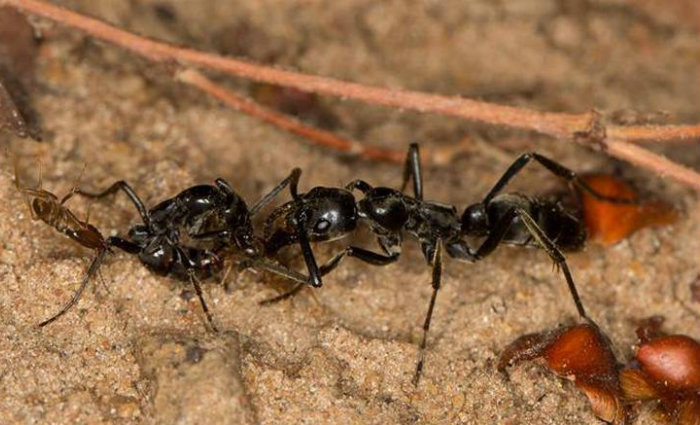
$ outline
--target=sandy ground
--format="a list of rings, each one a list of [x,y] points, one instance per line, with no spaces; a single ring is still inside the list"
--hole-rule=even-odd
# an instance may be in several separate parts
[[[73,311],[41,331],[34,326],[57,311],[71,297],[92,255],[48,227],[31,219],[12,183],[12,163],[5,155],[0,162],[0,387],[0,423],[171,424],[388,424],[399,423],[599,424],[574,386],[547,373],[535,362],[512,369],[508,380],[493,365],[503,347],[518,336],[574,320],[575,312],[562,280],[542,251],[501,248],[485,261],[473,265],[447,260],[422,382],[416,389],[410,382],[430,290],[429,274],[416,243],[407,242],[400,262],[380,269],[349,260],[316,291],[306,290],[291,301],[261,308],[257,302],[273,295],[283,283],[265,274],[231,273],[228,294],[220,284],[207,285],[205,295],[222,332],[218,335],[206,334],[196,298],[181,283],[154,276],[128,254],[109,256],[97,281]],[[668,123],[697,123],[700,110],[698,10],[695,0],[671,2],[599,0],[569,2],[539,1],[256,1],[71,2],[63,3],[154,37],[315,73],[383,85],[454,94],[548,110],[578,112],[596,108],[607,114],[620,109],[668,112]],[[36,182],[41,157],[44,188],[62,194],[79,178],[83,188],[101,188],[118,179],[128,179],[150,206],[192,184],[224,177],[247,199],[255,200],[296,166],[304,168],[302,186],[339,185],[357,177],[390,187],[400,182],[400,167],[342,158],[224,107],[170,81],[160,70],[120,50],[91,41],[74,32],[48,26],[39,53],[32,102],[41,117],[44,139],[41,144],[0,134],[2,146],[21,158],[24,181]],[[630,360],[636,319],[657,313],[668,317],[666,329],[699,337],[700,302],[690,289],[700,273],[698,197],[685,188],[575,146],[529,134],[503,131],[441,117],[429,116],[323,98],[310,119],[333,131],[375,144],[402,149],[415,138],[427,146],[446,146],[467,136],[476,141],[474,150],[445,166],[425,170],[426,196],[463,207],[481,198],[508,165],[522,150],[538,150],[579,171],[619,171],[649,193],[671,201],[685,212],[675,226],[642,231],[612,248],[591,245],[568,259],[588,310],[611,336],[621,360]],[[123,234],[138,218],[129,203],[122,196],[90,206],[90,221],[109,234]],[[513,188],[534,194],[553,185],[552,178],[534,167],[514,183]],[[672,158],[698,168],[698,146],[667,146],[663,151]],[[318,255],[325,259],[342,245],[318,246]],[[70,205],[83,215],[88,204],[76,199]],[[654,423],[644,409],[635,423]],[[229,81],[241,90],[250,88],[246,83]]]

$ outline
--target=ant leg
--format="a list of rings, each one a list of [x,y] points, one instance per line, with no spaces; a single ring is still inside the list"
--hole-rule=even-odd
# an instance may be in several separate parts
[[[291,184],[290,191],[292,190],[291,187],[295,187],[294,188],[293,196],[296,197],[296,188],[302,172],[300,168],[294,168],[288,177],[286,178],[275,187],[262,198],[251,208],[250,213],[251,217],[257,214],[261,209],[272,201],[279,193],[281,191],[286,187]]]
[[[250,266],[264,270],[285,278],[298,283],[299,285],[309,284],[309,279],[302,274],[276,263],[260,258],[252,258],[245,260]]]
[[[596,199],[608,202],[620,204],[634,204],[634,201],[607,196],[598,192],[582,180],[575,172],[552,160],[540,154],[533,152],[528,152],[523,154],[515,160],[489,192],[484,199],[483,203],[487,204],[493,197],[497,195],[514,176],[519,173],[532,158],[553,174],[576,186],[592,195]]]
[[[97,272],[108,250],[109,249],[100,249],[90,265],[87,273],[73,297],[59,312],[50,318],[38,324],[38,327],[43,327],[55,321],[73,307],[78,302],[82,295],[90,280]]]
[[[349,246],[339,253],[337,254],[319,268],[322,276],[324,276],[336,268],[345,257],[353,257],[364,262],[372,265],[381,266],[387,265],[397,261],[399,254],[387,255],[357,247]]]
[[[322,281],[316,260],[311,247],[309,238],[306,231],[307,217],[305,212],[299,208],[295,217],[296,221],[296,234],[305,263],[309,273],[309,283],[314,287],[322,287]],[[291,195],[295,206],[300,206],[301,202],[298,193],[298,186],[301,170],[297,168],[290,175],[289,184]]]
[[[319,268],[320,275],[324,276],[334,270],[346,256],[354,257],[369,264],[380,266],[387,265],[394,262],[398,259],[398,254],[394,255],[385,255],[360,248],[351,246],[337,254]],[[288,291],[271,298],[261,301],[259,305],[266,305],[273,304],[291,297],[297,294],[308,282],[308,280],[301,281],[294,277],[283,275],[298,282],[297,284]],[[302,275],[298,274],[303,279],[307,279]],[[292,273],[297,274],[297,272]]]
[[[273,297],[263,300],[258,303],[260,306],[264,306],[274,304],[292,297],[302,290],[306,285],[305,283],[297,283],[288,291]]]
[[[507,213],[494,227],[492,232],[481,245],[474,254],[476,260],[481,259],[493,252],[500,243],[512,224],[513,220],[517,217],[521,219],[526,228],[534,239],[562,271],[578,313],[581,317],[592,323],[594,323],[587,315],[586,313],[564,255],[550,239],[546,235],[533,218],[523,208],[514,208]]]
[[[189,271],[188,275],[190,282],[193,286],[200,302],[202,309],[206,316],[208,322],[211,328],[214,333],[218,333],[218,330],[214,323],[212,315],[206,304],[201,287],[199,280],[196,277],[193,271]]]
[[[423,327],[423,335],[419,350],[418,358],[414,376],[412,380],[414,387],[418,385],[422,371],[424,366],[425,354],[427,343],[427,339],[437,295],[441,285],[442,261],[441,256],[442,244],[441,240],[437,240],[433,254],[432,263],[432,286],[433,290]]]
[[[307,218],[300,212],[296,217],[297,224],[296,225],[296,233],[302,254],[309,273],[309,282],[312,286],[317,288],[322,286],[322,278],[306,231],[306,222]]]
[[[414,195],[416,199],[421,200],[423,199],[423,189],[422,172],[419,151],[419,145],[416,143],[411,143],[406,158],[404,166],[402,183],[401,187],[401,191],[404,192],[410,177],[413,176],[413,181]]]
[[[123,239],[119,237],[108,237],[106,241],[106,245],[111,247],[112,246],[119,248],[121,250],[130,254],[138,254],[141,250],[140,246],[130,241]]]
[[[295,168],[289,176],[256,204],[251,211],[251,216],[255,214],[285,187],[289,185],[293,201],[284,204],[274,209],[264,222],[263,229],[263,238],[265,242],[265,250],[267,254],[272,254],[284,246],[297,242],[297,238],[285,232],[278,231],[274,235],[272,232],[275,222],[282,216],[284,216],[297,207],[299,198],[297,190],[299,180],[301,173],[301,169]]]
[[[365,194],[372,189],[372,186],[368,183],[363,180],[357,179],[352,181],[345,186],[346,190],[352,191],[355,190],[359,190]]]
[[[124,180],[116,182],[103,191],[98,193],[86,192],[79,188],[75,189],[75,193],[85,197],[97,199],[103,198],[120,190],[122,190],[130,199],[139,213],[145,225],[150,227],[150,220],[148,211],[142,201],[131,187]]]
[[[261,259],[252,259],[247,261],[249,261],[253,267],[256,267],[278,275],[293,281],[297,282],[291,290],[271,298],[266,299],[259,302],[259,305],[266,305],[273,304],[293,296],[310,283],[308,278],[300,273],[277,264]]]

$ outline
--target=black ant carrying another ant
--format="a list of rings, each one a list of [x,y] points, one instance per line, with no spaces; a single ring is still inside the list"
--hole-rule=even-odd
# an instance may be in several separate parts
[[[436,299],[441,283],[443,248],[450,257],[471,262],[481,260],[493,252],[500,243],[521,246],[534,246],[542,248],[562,271],[579,315],[589,321],[562,251],[575,251],[581,249],[586,237],[586,229],[579,219],[556,203],[516,193],[499,194],[503,188],[529,161],[533,159],[553,174],[588,192],[597,199],[613,202],[621,201],[598,193],[578,178],[574,172],[537,153],[524,153],[511,165],[482,201],[466,208],[460,218],[455,207],[423,199],[423,183],[418,144],[411,144],[405,163],[401,188],[375,187],[362,180],[355,180],[343,188],[315,187],[305,193],[299,194],[297,188],[301,170],[295,170],[290,177],[291,201],[276,208],[265,222],[265,249],[267,255],[272,255],[285,246],[299,243],[309,274],[309,281],[314,288],[322,286],[322,276],[333,270],[347,255],[373,265],[386,265],[395,262],[401,253],[401,242],[406,234],[418,240],[427,263],[432,267],[432,293],[423,327],[423,333],[413,383],[417,384],[423,369],[425,348]],[[317,264],[310,243],[337,239],[354,231],[360,221],[365,221],[376,236],[383,253],[374,252],[350,245],[321,266]],[[300,282],[288,292],[263,302],[270,303],[290,297],[304,286]],[[478,248],[472,248],[464,237],[484,237]],[[413,196],[407,195],[404,191],[410,179],[413,179]],[[365,196],[356,203],[352,190],[359,190]],[[283,216],[283,225],[277,224]]]
[[[255,236],[251,222],[252,218],[289,183],[291,175],[271,191],[249,210],[245,202],[223,178],[216,179],[215,185],[197,185],[186,189],[175,196],[161,202],[148,210],[133,189],[125,181],[118,181],[102,192],[94,193],[76,189],[75,193],[88,198],[99,199],[121,190],[127,195],[140,215],[142,223],[131,227],[127,238],[111,237],[109,243],[128,253],[136,255],[143,264],[156,274],[190,282],[195,290],[203,310],[213,331],[218,331],[203,296],[200,281],[218,274],[223,268],[222,256],[234,251],[244,256],[243,264],[274,273],[294,281],[308,283],[303,275],[266,260],[261,253],[261,244]],[[189,239],[194,245],[185,245],[184,239]]]
[[[217,331],[201,290],[200,282],[222,271],[222,255],[234,250],[244,255],[244,265],[269,271],[294,281],[309,282],[303,275],[266,260],[260,253],[260,243],[253,234],[251,218],[288,184],[289,178],[281,183],[263,198],[249,211],[245,202],[224,179],[217,179],[214,185],[197,185],[187,189],[148,210],[133,189],[123,181],[118,181],[100,193],[87,192],[75,187],[60,201],[54,194],[44,190],[21,187],[16,176],[16,186],[23,195],[32,197],[30,208],[35,219],[40,219],[85,247],[98,251],[90,266],[88,272],[72,299],[58,314],[40,323],[40,328],[56,320],[76,304],[90,280],[96,273],[107,252],[113,247],[138,256],[139,260],[156,274],[189,281],[193,286],[212,330]],[[80,220],[63,204],[75,194],[89,198],[100,199],[120,190],[127,194],[139,213],[143,223],[132,227],[127,238],[117,237],[104,238],[98,230],[86,221]],[[195,247],[183,243],[184,236],[195,242]]]

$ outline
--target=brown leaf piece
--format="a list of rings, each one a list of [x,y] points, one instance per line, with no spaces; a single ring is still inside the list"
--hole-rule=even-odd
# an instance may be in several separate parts
[[[590,194],[582,191],[581,200],[584,220],[591,240],[595,240],[605,245],[611,245],[617,243],[634,232],[646,227],[666,225],[675,222],[678,217],[677,211],[669,205],[661,201],[647,202],[642,201],[632,204],[617,204],[597,199]],[[598,192],[604,195],[620,199],[633,201],[637,199],[637,194],[628,184],[621,180],[609,175],[594,174],[581,177],[583,181]]]
[[[560,376],[572,380],[587,396],[595,415],[602,420],[618,424],[626,422],[627,414],[626,409],[622,402],[622,395],[618,376],[617,363],[608,341],[597,326],[587,323],[524,336],[517,339],[505,349],[499,360],[498,368],[502,371],[509,365],[537,358],[544,358],[548,368]]]

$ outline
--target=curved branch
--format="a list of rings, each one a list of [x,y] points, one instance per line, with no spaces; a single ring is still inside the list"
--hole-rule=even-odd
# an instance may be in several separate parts
[[[641,147],[627,144],[623,141],[640,140],[688,140],[700,138],[700,125],[640,127],[605,126],[595,111],[579,114],[543,112],[517,107],[487,103],[468,99],[411,91],[389,89],[279,69],[250,62],[172,45],[135,34],[101,21],[40,0],[0,0],[0,5],[7,5],[22,11],[46,18],[83,31],[92,37],[126,48],[152,61],[208,68],[246,79],[291,87],[304,91],[358,100],[368,103],[395,107],[427,113],[447,115],[497,125],[534,131],[557,138],[569,139],[605,150],[610,154],[626,161],[668,176],[700,190],[700,175],[689,168],[674,163]]]
[[[0,2],[26,12],[52,20],[81,30],[93,37],[130,50],[155,62],[177,62],[184,65],[207,68],[251,80],[295,88],[304,91],[358,100],[368,103],[454,116],[472,120],[531,130],[556,137],[567,138],[575,132],[589,128],[594,118],[593,114],[573,114],[541,112],[522,108],[488,103],[452,96],[444,96],[413,91],[395,90],[284,70],[241,60],[172,45],[135,34],[104,22],[40,0],[0,0]]]
[[[687,167],[673,162],[664,157],[647,150],[639,146],[623,141],[613,139],[606,142],[606,152],[612,156],[625,160],[636,165],[653,171],[662,176],[668,176],[697,190],[700,191],[700,181],[698,173]]]
[[[665,126],[655,126],[607,126],[606,134],[609,139],[633,141],[679,141],[696,140],[700,139],[700,125],[676,126],[671,125]]]

